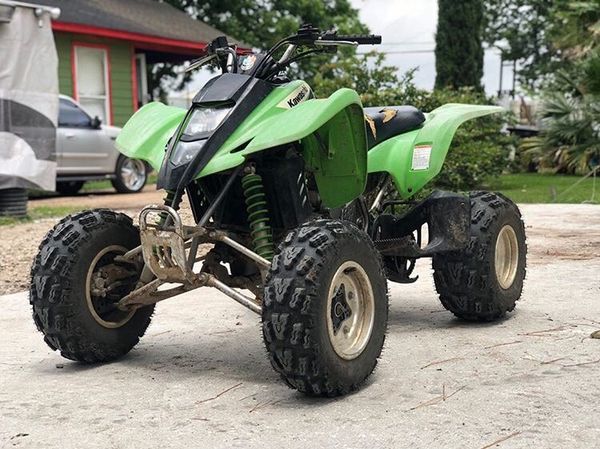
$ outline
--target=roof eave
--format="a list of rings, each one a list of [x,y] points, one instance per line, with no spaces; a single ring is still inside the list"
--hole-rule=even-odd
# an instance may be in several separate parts
[[[144,34],[82,24],[59,21],[52,21],[52,28],[54,31],[67,32],[129,41],[141,47],[150,48],[154,48],[168,51],[169,50],[181,53],[199,54],[207,47],[207,42],[194,42]],[[244,47],[239,50],[247,50]]]

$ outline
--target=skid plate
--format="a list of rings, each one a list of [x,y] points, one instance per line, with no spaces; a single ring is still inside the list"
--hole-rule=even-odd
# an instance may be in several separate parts
[[[144,208],[139,214],[140,232],[144,261],[157,278],[165,282],[194,283],[195,275],[188,263],[188,258],[186,253],[185,232],[180,218],[176,211],[171,207],[159,205],[152,205]],[[149,222],[148,217],[151,212],[159,213],[160,219],[158,223]]]

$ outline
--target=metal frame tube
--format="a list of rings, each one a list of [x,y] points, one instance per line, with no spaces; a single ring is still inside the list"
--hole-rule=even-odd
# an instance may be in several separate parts
[[[216,209],[225,196],[243,167],[244,166],[240,165],[234,171],[229,178],[226,183],[212,203],[206,211],[198,223],[198,227],[203,227],[213,214]]]
[[[256,301],[240,293],[219,280],[212,275],[208,275],[208,279],[205,285],[213,287],[217,289],[228,296],[247,308],[258,314],[262,314],[262,308],[260,304]]]
[[[215,240],[220,241],[226,244],[247,257],[254,261],[259,265],[267,269],[271,267],[271,262],[234,240],[229,237],[223,233],[219,232],[213,232],[208,235]]]

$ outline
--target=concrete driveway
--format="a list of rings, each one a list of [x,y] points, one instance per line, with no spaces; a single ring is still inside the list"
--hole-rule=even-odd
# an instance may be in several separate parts
[[[33,326],[25,293],[0,297],[0,447],[89,448],[159,447],[224,448],[319,448],[323,447],[422,448],[506,448],[600,447],[600,339],[589,338],[591,333],[600,328],[600,208],[592,206],[527,206],[523,208],[528,228],[530,255],[526,289],[515,313],[499,323],[482,325],[461,322],[442,309],[435,294],[428,261],[421,264],[420,279],[415,285],[392,285],[389,330],[382,359],[367,385],[354,395],[334,400],[308,399],[286,387],[272,371],[262,346],[259,318],[219,293],[205,288],[159,304],[152,324],[139,346],[121,361],[93,368],[68,361],[49,350]]]

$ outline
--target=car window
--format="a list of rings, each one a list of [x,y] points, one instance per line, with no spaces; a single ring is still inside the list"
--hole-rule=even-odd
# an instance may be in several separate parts
[[[66,127],[91,127],[91,119],[89,115],[84,112],[84,111],[71,101],[64,99],[60,99],[59,112],[59,126]]]

